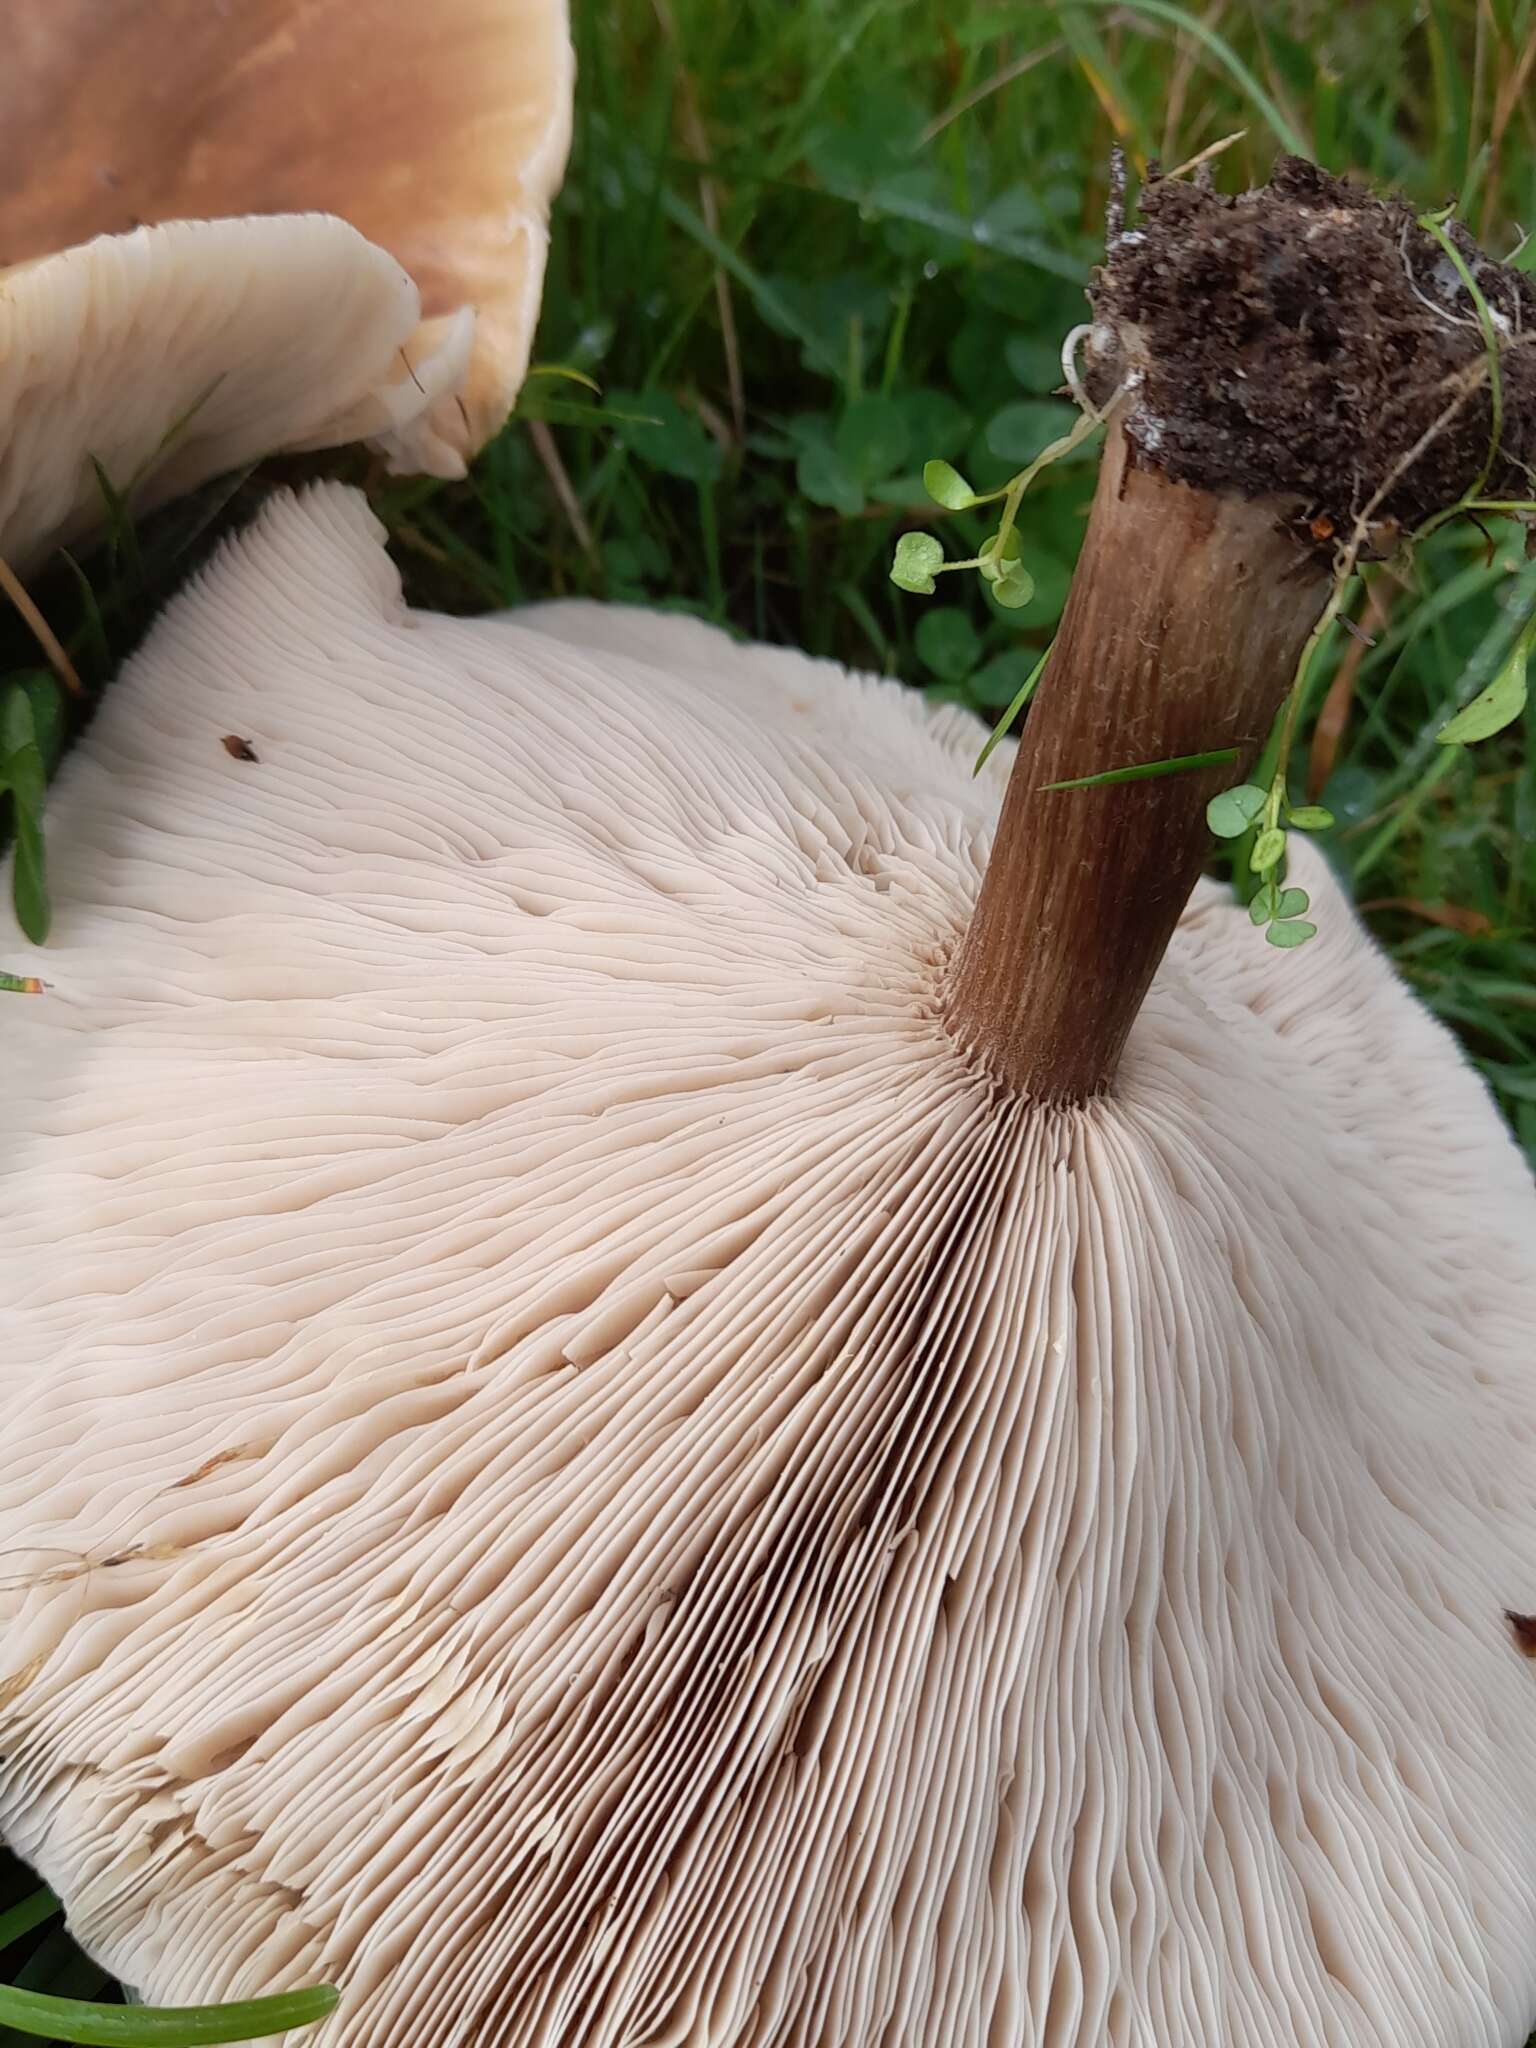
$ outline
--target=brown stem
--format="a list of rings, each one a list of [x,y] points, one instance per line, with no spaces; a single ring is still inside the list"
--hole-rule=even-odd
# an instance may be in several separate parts
[[[1084,547],[1054,649],[1028,718],[978,902],[957,962],[949,997],[950,1027],[1018,1093],[1061,1102],[1088,1098],[1110,1082],[1137,1012],[1211,846],[1203,812],[1211,795],[1242,779],[1283,700],[1305,641],[1328,596],[1330,565],[1285,530],[1273,504],[1222,496],[1172,481],[1140,463],[1117,425],[1110,431]],[[1241,758],[1224,766],[1090,789],[1049,790],[1044,785],[1119,767],[1233,747]]]

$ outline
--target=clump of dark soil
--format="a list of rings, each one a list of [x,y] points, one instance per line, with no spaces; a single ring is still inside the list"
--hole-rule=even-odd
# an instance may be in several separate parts
[[[1474,306],[1448,257],[1400,200],[1375,196],[1298,159],[1286,158],[1265,186],[1233,197],[1172,179],[1146,187],[1135,227],[1114,236],[1090,293],[1096,320],[1087,355],[1088,387],[1098,403],[1129,379],[1126,431],[1139,462],[1198,488],[1246,497],[1274,495],[1293,502],[1320,538],[1348,531],[1386,485],[1372,516],[1373,538],[1389,545],[1392,526],[1407,530],[1459,499],[1476,481],[1490,450],[1491,418],[1486,347]],[[1492,497],[1529,496],[1536,462],[1536,281],[1489,259],[1459,226],[1450,230],[1496,320],[1504,405],[1500,450],[1486,485]],[[1434,429],[1459,396],[1453,418]],[[1427,446],[1398,471],[1426,435]]]

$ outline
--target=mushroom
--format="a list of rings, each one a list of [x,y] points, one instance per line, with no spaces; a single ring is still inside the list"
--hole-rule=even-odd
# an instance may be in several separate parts
[[[1040,783],[1102,767],[1114,673],[1150,747],[1183,730],[1185,691],[1246,743],[1327,593],[1285,485],[1199,484],[1153,464],[1134,411],[1105,459],[1083,565],[1023,744],[973,779],[976,726],[886,683],[674,619],[575,605],[469,622],[409,612],[364,500],[333,484],[273,499],[163,616],[59,780],[48,996],[7,1013],[0,1251],[10,1362],[0,1395],[0,1830],[60,1892],[86,1946],[156,2000],[238,1995],[324,1975],[343,1990],[321,2044],[756,2044],[1515,2048],[1536,2012],[1536,1587],[1536,1196],[1476,1074],[1389,971],[1315,853],[1291,856],[1319,906],[1314,943],[1283,954],[1195,867],[1208,774],[1048,794]],[[1266,198],[1148,205],[1164,266],[1100,282],[1121,345],[1158,330],[1150,297],[1201,235],[1214,298],[1185,316],[1218,335],[1231,287],[1209,245],[1258,235],[1332,263],[1331,193],[1298,194],[1293,171]],[[1020,934],[988,897],[1032,884],[1035,865],[1107,863],[1159,928],[1147,941],[1108,882],[1098,929],[1063,929],[1057,898]],[[1041,966],[1081,975],[1075,1035]],[[1248,277],[1244,319],[1261,327],[1275,261]]]
[[[418,290],[396,261],[339,218],[293,215],[166,224],[99,239],[11,270],[0,279],[0,554],[23,568],[101,521],[107,503],[102,482],[147,507],[265,455],[373,437],[387,441],[418,433],[424,410],[456,388],[463,376],[475,323],[467,310],[424,337]]]
[[[573,66],[565,0],[447,0],[414,9],[390,0],[245,0],[236,8],[198,0],[11,0],[0,102],[0,264],[14,264],[147,223],[312,211],[335,213],[396,258],[419,287],[425,326],[408,352],[416,374],[447,345],[460,374],[423,393],[424,405],[370,429],[398,468],[452,476],[504,422],[528,365],[543,279],[549,205],[562,175],[570,139]]]

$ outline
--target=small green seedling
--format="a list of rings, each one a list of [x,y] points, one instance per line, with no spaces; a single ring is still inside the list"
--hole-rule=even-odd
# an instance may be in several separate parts
[[[1084,411],[1066,433],[1052,440],[1005,484],[990,492],[977,492],[961,472],[946,460],[927,460],[922,471],[924,487],[931,499],[947,511],[957,512],[996,502],[1002,506],[999,524],[975,557],[945,561],[941,542],[928,533],[905,534],[898,543],[890,574],[897,586],[920,595],[929,595],[939,574],[976,569],[990,585],[997,602],[1013,610],[1027,606],[1034,593],[1035,581],[1021,561],[1021,544],[1015,522],[1025,492],[1038,474],[1082,446],[1103,423],[1101,415]]]
[[[1266,928],[1267,941],[1280,948],[1295,948],[1315,936],[1316,928],[1302,916],[1309,907],[1307,891],[1297,887],[1285,887],[1276,879],[1286,854],[1287,828],[1324,831],[1334,824],[1333,814],[1320,805],[1289,806],[1281,776],[1266,789],[1252,783],[1237,784],[1212,798],[1206,809],[1207,824],[1217,838],[1233,842],[1258,829],[1248,858],[1251,870],[1265,878],[1250,901],[1249,912],[1253,925]]]

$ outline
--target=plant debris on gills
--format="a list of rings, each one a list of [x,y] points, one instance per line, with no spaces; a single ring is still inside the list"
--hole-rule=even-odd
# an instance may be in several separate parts
[[[1285,158],[1265,187],[1229,197],[1171,178],[1149,184],[1135,225],[1114,235],[1090,293],[1096,318],[1085,351],[1088,387],[1096,403],[1127,386],[1126,434],[1138,459],[1180,482],[1222,494],[1297,499],[1319,541],[1371,511],[1373,544],[1389,551],[1394,528],[1409,532],[1473,488],[1488,462],[1492,421],[1486,345],[1475,306],[1452,262],[1404,202],[1377,196],[1297,158]],[[1486,485],[1491,496],[1526,496],[1536,455],[1536,281],[1487,257],[1460,226],[1447,229],[1484,297],[1498,338],[1504,422]]]

